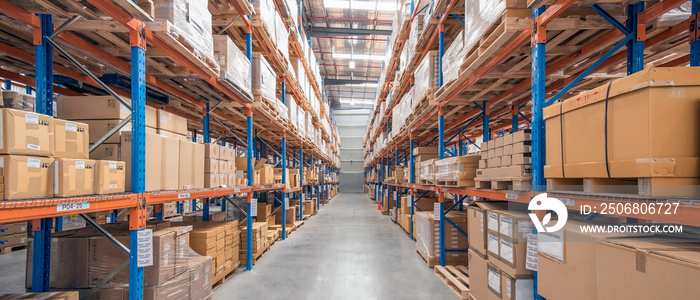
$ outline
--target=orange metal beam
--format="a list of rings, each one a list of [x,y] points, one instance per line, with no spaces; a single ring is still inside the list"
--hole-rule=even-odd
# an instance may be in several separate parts
[[[0,77],[25,84],[25,85],[35,87],[36,85],[35,79],[30,77],[25,76],[9,71],[0,68]],[[56,93],[68,96],[83,96],[83,94],[70,90],[56,86],[52,87]]]

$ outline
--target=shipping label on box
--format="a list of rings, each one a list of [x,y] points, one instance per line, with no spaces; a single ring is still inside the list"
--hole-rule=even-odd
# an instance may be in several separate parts
[[[54,119],[54,129],[52,143],[53,141],[54,157],[57,158],[65,158],[88,159],[89,155],[89,129],[87,124],[83,123],[67,121],[59,119]]]
[[[3,170],[4,178],[4,200],[24,199],[53,197],[52,180],[53,172],[49,171],[54,160],[51,158],[8,155],[0,155],[0,166]]]
[[[0,110],[0,154],[13,154],[39,156],[43,156],[48,157],[53,155],[53,143],[51,139],[53,135],[54,127],[54,121],[52,117],[46,115],[4,108]]]
[[[96,161],[95,178],[95,194],[100,194],[121,193],[125,191],[125,166],[126,166],[125,162],[100,160],[101,161]]]

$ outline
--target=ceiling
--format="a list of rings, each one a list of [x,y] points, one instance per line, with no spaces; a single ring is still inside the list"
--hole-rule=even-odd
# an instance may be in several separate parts
[[[377,1],[309,0],[303,0],[303,23],[307,34],[311,36],[313,50],[319,62],[321,74],[324,77],[328,98],[334,108],[349,108],[370,107],[374,102],[378,79],[383,65],[383,61],[387,48],[387,40],[392,28],[392,21],[396,13],[397,1]]]

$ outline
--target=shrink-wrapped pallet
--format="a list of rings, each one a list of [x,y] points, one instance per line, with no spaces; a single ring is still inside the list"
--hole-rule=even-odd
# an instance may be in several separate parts
[[[273,103],[276,96],[276,76],[275,72],[261,53],[253,53],[253,66],[252,81],[253,95],[256,97],[261,97],[267,100],[271,103]]]
[[[221,77],[225,82],[233,85],[244,92],[250,95],[251,91],[250,83],[251,73],[251,69],[250,62],[246,56],[227,35],[216,35],[214,38],[214,53],[216,62],[219,64]]]
[[[417,67],[414,73],[414,77],[421,79],[415,81],[413,89],[414,89],[414,106],[418,104],[421,100],[427,96],[431,89],[436,89],[440,87],[439,80],[439,56],[437,51],[429,51]]]
[[[208,8],[208,0],[154,0],[154,6],[155,10],[154,18],[168,21],[173,25],[168,27],[169,33],[177,38],[183,38],[193,49],[196,55],[200,55],[209,58],[213,60],[213,45],[212,22],[212,16]]]
[[[286,59],[289,60],[289,33],[287,25],[284,22],[279,15],[280,14],[275,13],[274,17],[275,23],[275,39],[277,47]]]
[[[464,32],[460,31],[455,37],[452,41],[452,43],[447,49],[443,57],[442,71],[443,73],[443,82],[446,83],[452,82],[458,78],[461,66],[467,53],[464,46]]]

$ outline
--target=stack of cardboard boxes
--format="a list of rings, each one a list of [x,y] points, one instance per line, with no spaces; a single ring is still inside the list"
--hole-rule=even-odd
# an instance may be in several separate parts
[[[235,150],[232,148],[210,143],[211,144],[205,144],[205,165],[204,169],[205,173],[205,187],[209,188],[213,188],[221,186],[238,186],[236,180],[237,168],[236,163]]]
[[[467,155],[465,156],[456,156],[434,161],[434,172],[435,180],[437,185],[458,186],[462,187],[467,186],[474,186],[474,180],[478,166],[478,162],[480,158],[480,155]]]
[[[531,142],[530,138],[531,132],[529,129],[523,129],[511,134],[507,134],[490,141],[482,143],[481,150],[481,158],[475,180],[478,188],[508,189],[511,184],[513,189],[521,190],[530,188],[531,174]]]
[[[2,119],[0,126],[2,145],[0,145],[0,164],[2,179],[0,186],[3,191],[3,198],[7,200],[52,197],[65,197],[87,195],[98,193],[102,194],[123,192],[125,184],[123,163],[112,161],[97,161],[88,159],[88,124],[56,119],[45,115],[11,109],[1,109]]]
[[[238,221],[218,222],[208,221],[210,222],[184,223],[185,224],[192,224],[193,229],[190,234],[189,245],[194,251],[201,255],[212,257],[212,264],[211,275],[213,279],[212,284],[217,282],[222,279],[238,267],[239,257],[240,232],[238,228]]]
[[[506,202],[474,202],[468,207],[469,231],[469,251],[470,287],[471,295],[476,299],[533,299],[533,273],[526,268],[527,258],[527,237],[532,230],[530,218],[527,214],[519,211],[526,211],[526,209],[516,211],[510,208]]]
[[[439,216],[435,216],[436,211],[425,211],[414,213],[415,220],[414,235],[416,239],[416,250],[427,263],[431,267],[440,264],[440,247],[439,243],[440,239],[439,232]],[[445,249],[452,249],[467,250],[469,245],[467,238],[462,232],[468,232],[467,219],[467,213],[462,211],[451,211],[444,216],[452,222],[445,222],[444,235],[445,245]],[[446,264],[455,265],[465,265],[467,262],[467,255],[463,252],[449,252],[445,251],[445,260]],[[454,223],[459,229],[455,228]]]
[[[270,185],[274,184],[274,167],[270,164],[266,164],[267,160],[265,159],[255,160],[254,158],[253,163],[253,185]],[[243,157],[235,158],[235,166],[238,171],[236,173],[239,183],[244,183],[241,185],[247,185],[247,158]]]
[[[416,147],[413,151],[414,160],[415,183],[420,183],[424,182],[428,184],[434,183],[434,178],[433,161],[438,158],[438,151],[437,147]]]
[[[268,222],[254,222],[252,226],[252,243],[253,247],[252,252],[252,256],[254,260],[258,258],[262,253],[262,252],[266,250],[269,245],[267,237],[268,229]],[[240,263],[245,264],[247,258],[246,243],[240,243],[240,248],[239,253]],[[247,241],[247,226],[240,227],[240,241]]]
[[[0,224],[0,253],[5,253],[10,252],[14,249],[12,248],[26,245],[27,241],[27,221],[12,223],[4,224]]]
[[[410,224],[413,223],[415,231],[415,219],[411,219],[411,205],[410,196],[401,196],[401,204],[399,212],[398,222],[401,227],[408,233],[410,233]],[[433,211],[434,207],[434,203],[436,203],[439,199],[432,197],[423,197],[419,199],[417,195],[414,199],[418,199],[419,200],[415,201],[414,214],[423,211]]]
[[[147,226],[153,233],[153,265],[144,268],[144,299],[204,299],[211,295],[211,258],[198,255],[190,249],[188,243],[191,226],[170,227],[170,222],[157,222]],[[57,233],[52,236],[51,275],[49,283],[51,289],[70,289],[85,292],[99,283],[123,263],[129,259],[128,255],[91,227]],[[95,299],[128,299],[129,270],[125,267],[97,291]],[[121,244],[128,245],[130,239],[128,222],[121,222],[103,225]],[[27,289],[31,288],[32,250],[28,249],[26,283]]]

